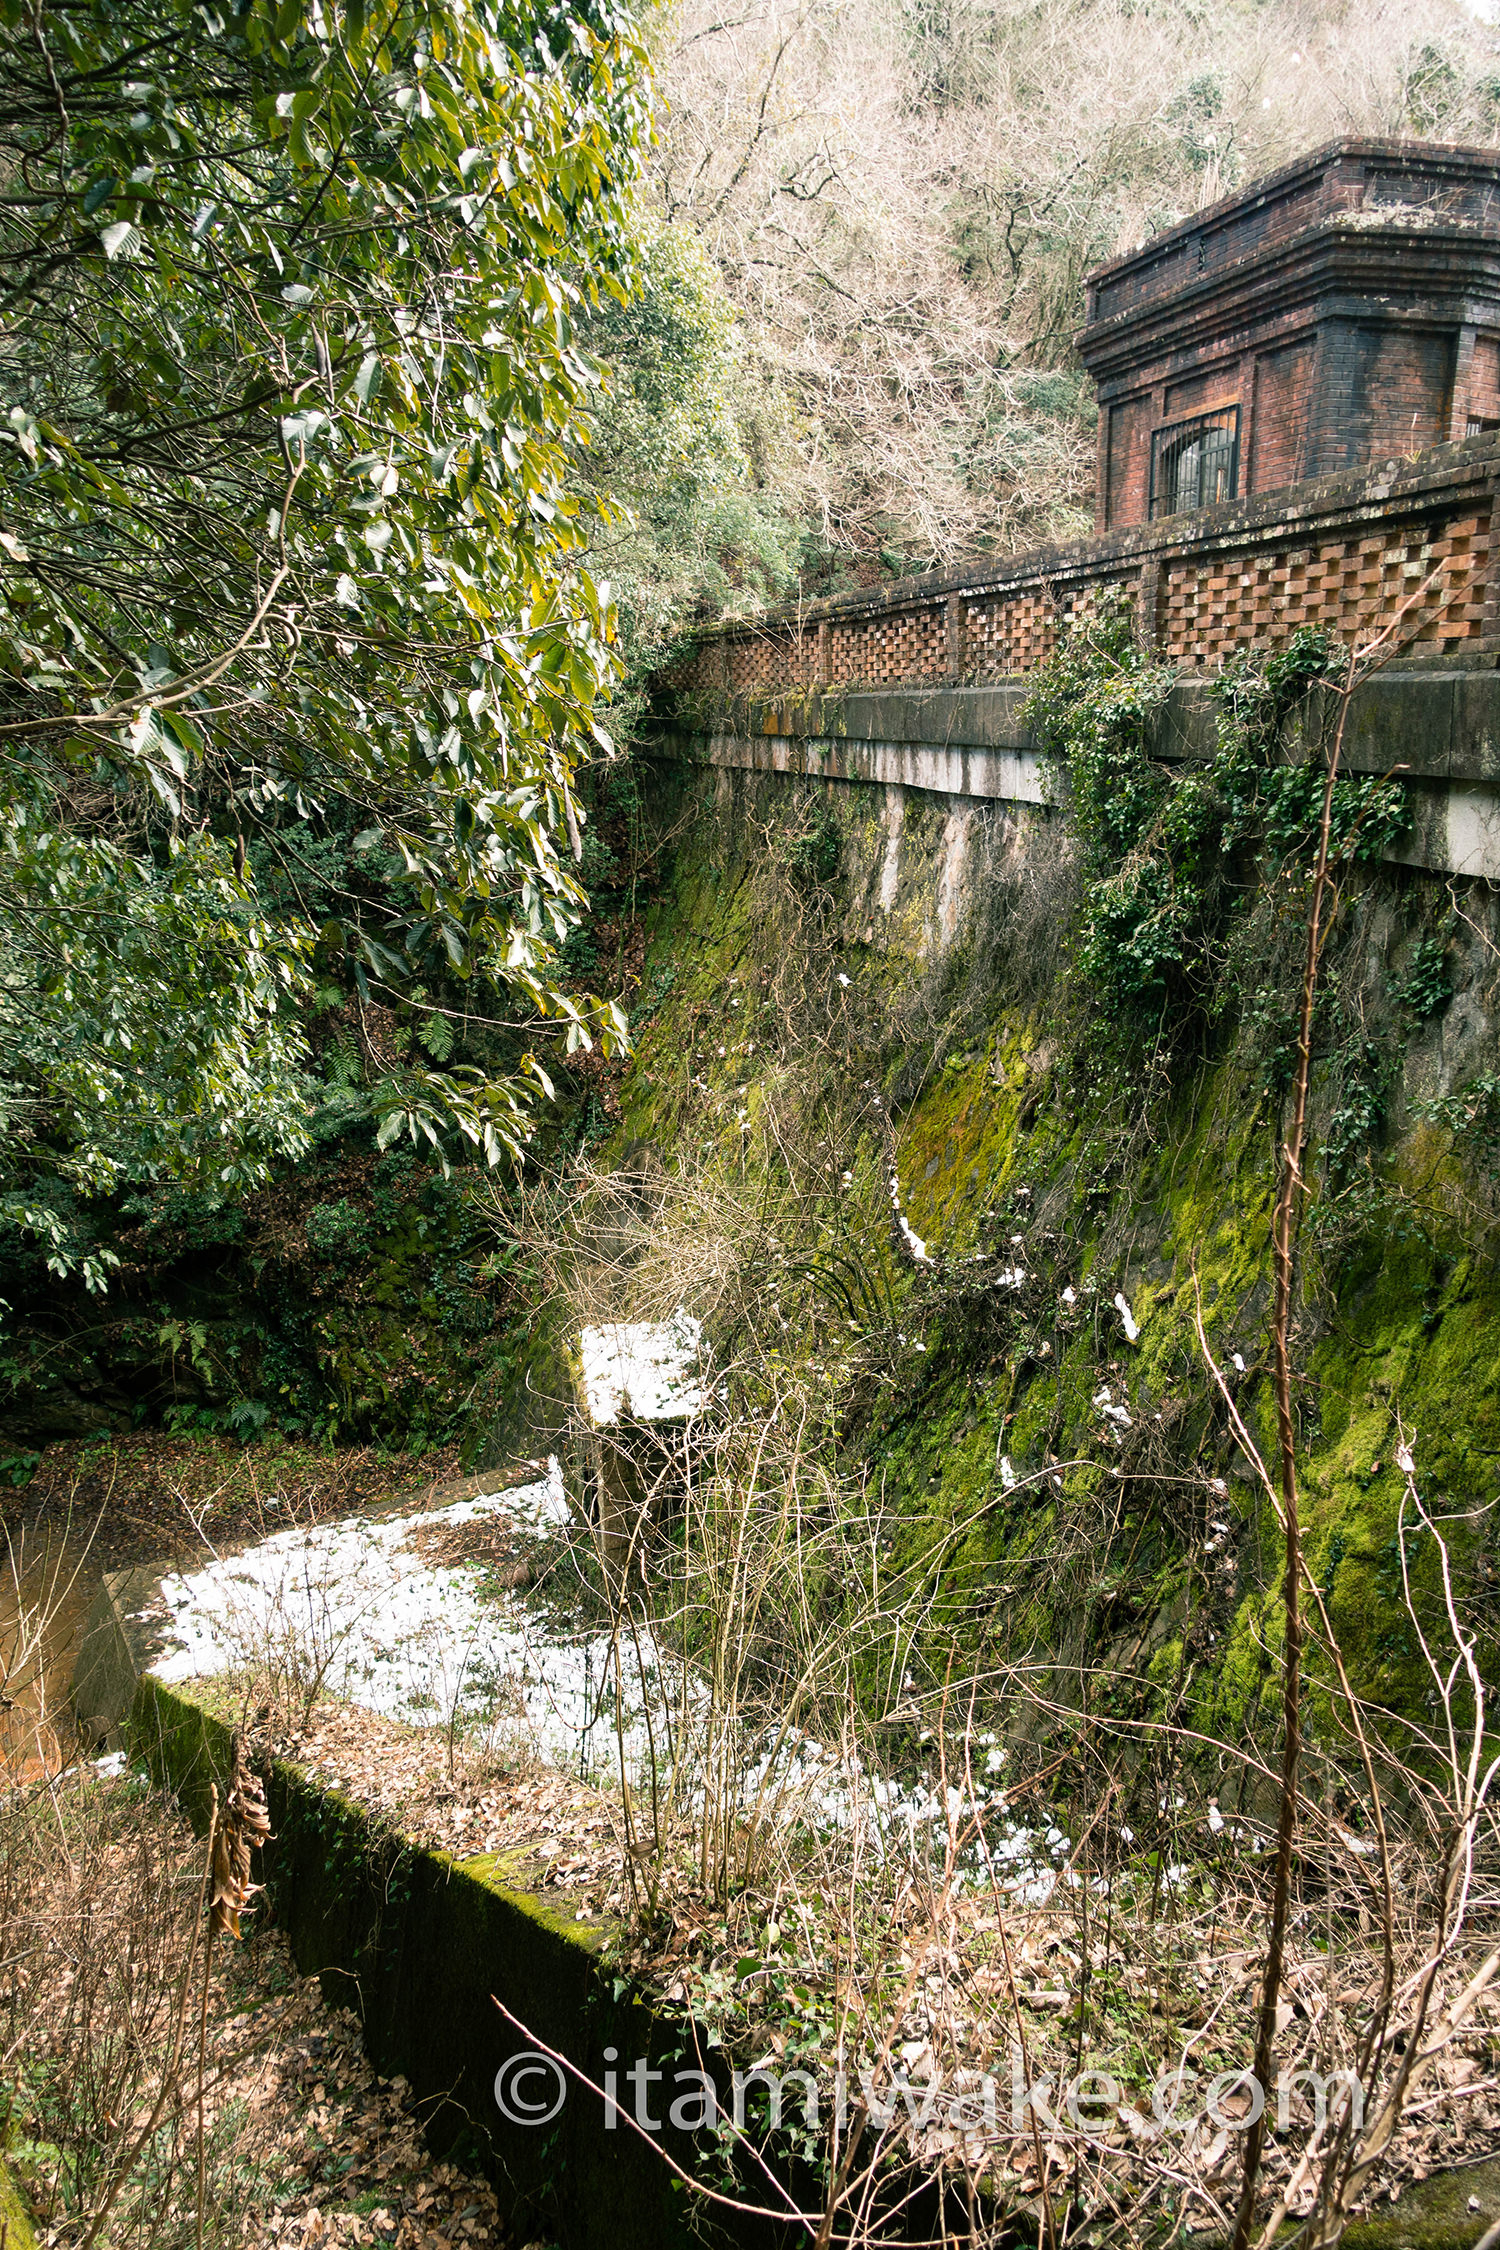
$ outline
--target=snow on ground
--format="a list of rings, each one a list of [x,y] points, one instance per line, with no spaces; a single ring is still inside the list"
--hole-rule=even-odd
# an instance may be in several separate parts
[[[614,1769],[616,1753],[608,1640],[559,1637],[473,1565],[430,1564],[409,1545],[413,1531],[436,1532],[493,1517],[544,1533],[567,1520],[569,1509],[555,1459],[548,1480],[407,1515],[347,1518],[275,1534],[254,1548],[161,1581],[168,1644],[151,1669],[167,1683],[263,1666],[295,1696],[317,1688],[391,1718],[419,1724],[475,1723],[495,1716],[529,1734],[547,1761],[601,1779]],[[629,1752],[645,1749],[639,1719],[627,1727]]]
[[[702,1323],[680,1307],[668,1322],[614,1323],[582,1329],[579,1342],[585,1402],[590,1419],[596,1428],[611,1427],[624,1417],[648,1421],[690,1420],[704,1409],[707,1390],[701,1375]]]
[[[496,1518],[545,1536],[569,1521],[569,1506],[555,1458],[546,1480],[410,1514],[346,1518],[274,1534],[255,1547],[161,1581],[165,1648],[150,1668],[166,1683],[255,1669],[266,1672],[294,1701],[321,1691],[395,1720],[431,1726],[491,1724],[523,1740],[549,1764],[606,1786],[619,1776],[611,1645],[604,1635],[567,1635],[473,1564],[432,1564],[411,1545],[412,1536]],[[824,1832],[864,1821],[876,1847],[918,1857],[941,1849],[950,1818],[969,1841],[963,1856],[982,1880],[992,1865],[1007,1887],[1039,1903],[1057,1882],[1066,1847],[1057,1830],[1043,1839],[1007,1819],[1001,1784],[976,1779],[970,1796],[926,1776],[906,1782],[866,1775],[800,1732],[788,1737],[777,1729],[773,1752],[744,1737],[739,1790],[746,1805],[764,1797]],[[624,1752],[628,1771],[643,1778],[651,1755],[670,1760],[683,1683],[640,1630],[622,1643]],[[704,1709],[696,1677],[688,1690],[690,1708]]]

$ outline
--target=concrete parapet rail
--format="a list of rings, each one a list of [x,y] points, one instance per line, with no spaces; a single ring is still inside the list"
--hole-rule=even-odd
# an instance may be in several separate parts
[[[698,697],[688,706],[663,702],[654,738],[658,750],[692,763],[925,790],[942,796],[1041,805],[1050,797],[1041,758],[1022,714],[1028,690],[1024,679],[987,686]],[[1500,881],[1500,670],[1407,664],[1375,675],[1357,692],[1348,725],[1343,761],[1350,772],[1400,776],[1411,788],[1413,827],[1390,854],[1397,863]],[[1205,683],[1188,679],[1173,688],[1162,717],[1154,750],[1168,762],[1207,758],[1214,749],[1214,718]],[[1300,732],[1315,736],[1323,717],[1316,694],[1309,699]]]
[[[1048,797],[1035,746],[1021,716],[1031,673],[1054,653],[1062,634],[1109,598],[1128,605],[1139,641],[1183,671],[1159,732],[1158,753],[1166,759],[1209,755],[1214,736],[1205,680],[1242,649],[1282,646],[1301,625],[1319,624],[1350,643],[1376,634],[1425,586],[1404,620],[1392,665],[1359,691],[1345,751],[1352,771],[1399,774],[1412,784],[1414,827],[1392,858],[1438,871],[1500,881],[1500,436],[1487,434],[1425,453],[1017,558],[957,577],[919,578],[690,631],[653,683],[659,746],[699,763],[917,788],[959,798],[1044,804]]]

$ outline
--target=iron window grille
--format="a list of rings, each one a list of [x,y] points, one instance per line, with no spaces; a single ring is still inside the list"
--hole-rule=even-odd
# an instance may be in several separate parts
[[[1238,495],[1240,409],[1234,405],[1162,427],[1152,434],[1150,514],[1152,519],[1200,510]]]

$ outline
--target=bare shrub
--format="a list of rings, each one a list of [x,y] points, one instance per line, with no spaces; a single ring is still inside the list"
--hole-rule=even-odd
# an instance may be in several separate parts
[[[8,1790],[0,1800],[0,1931],[4,1931],[0,2081],[12,2123],[12,2154],[26,2172],[44,2223],[68,2240],[91,2242],[108,2223],[111,2240],[144,2246],[183,2244],[206,2236],[237,2238],[245,2178],[235,2149],[243,2112],[217,2103],[205,2131],[199,2106],[225,2072],[221,2057],[203,2082],[193,2018],[208,1964],[204,1848],[162,1800],[143,1788],[118,1785],[86,1769]],[[204,2212],[195,2207],[201,2132]]]

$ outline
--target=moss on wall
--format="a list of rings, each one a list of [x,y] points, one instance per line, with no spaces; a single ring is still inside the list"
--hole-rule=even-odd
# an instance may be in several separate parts
[[[1237,1451],[1202,1356],[1197,1323],[1264,1449],[1271,1442],[1266,1360],[1274,1117],[1265,1093],[1266,994],[1256,993],[1167,1072],[1090,1049],[1066,966],[1078,881],[1057,815],[839,784],[670,766],[656,775],[656,821],[675,837],[647,912],[646,976],[661,993],[621,1087],[621,1124],[606,1156],[645,1142],[671,1163],[713,1153],[754,1170],[765,1106],[794,1111],[851,1177],[849,1222],[898,1294],[908,1345],[889,1396],[851,1403],[846,1445],[900,1504],[898,1560],[941,1554],[931,1642],[1052,1667],[1049,1694],[1095,1696],[1118,1716],[1173,1716],[1224,1732],[1254,1726],[1278,1631],[1277,1530]],[[1442,1493],[1460,1518],[1494,1499],[1500,1452],[1500,1279],[1491,1238],[1464,1240],[1433,1206],[1432,1178],[1463,1175],[1465,1152],[1416,1118],[1418,1098],[1479,1069],[1493,1042],[1483,937],[1453,969],[1462,1002],[1443,1023],[1405,1018],[1394,1087],[1356,1152],[1357,1192],[1329,1183],[1309,1229],[1297,1349],[1308,1546],[1359,1688],[1415,1714],[1426,1689],[1399,1584],[1397,1419],[1413,1434],[1427,1490]],[[1386,985],[1435,913],[1431,879],[1383,869],[1353,886],[1344,951],[1332,964],[1342,1006]],[[885,1090],[909,1221],[948,1264],[935,1282],[891,1262],[878,1126],[849,1083],[867,1076]],[[1011,1237],[1032,1278],[1013,1306],[967,1299],[957,1261]],[[1482,1624],[1493,1570],[1484,1518],[1453,1526],[1462,1598]],[[814,881],[797,862],[802,839],[831,823],[837,875]],[[1325,1141],[1343,1084],[1331,1062],[1320,1070],[1315,1123]],[[1433,1569],[1430,1547],[1412,1553],[1418,1581]]]
[[[0,2156],[0,2250],[35,2250],[35,2236],[29,2213],[4,2162]]]

